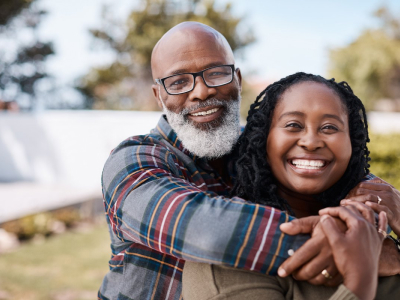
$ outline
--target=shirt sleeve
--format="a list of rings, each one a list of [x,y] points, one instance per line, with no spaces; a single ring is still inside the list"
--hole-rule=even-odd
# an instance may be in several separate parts
[[[288,236],[282,233],[279,228],[280,223],[291,221],[292,217],[274,208],[247,202],[239,198],[225,198],[193,184],[183,174],[175,155],[162,145],[138,143],[134,141],[126,141],[113,152],[104,167],[102,179],[103,192],[106,214],[111,230],[123,242],[136,242],[166,254],[172,255],[180,259],[217,264],[252,270],[268,274],[275,275],[280,264],[288,257],[291,252],[296,250],[308,239],[309,235]]]
[[[341,284],[336,291],[329,299],[330,300],[358,300],[360,299],[345,286],[346,285]]]

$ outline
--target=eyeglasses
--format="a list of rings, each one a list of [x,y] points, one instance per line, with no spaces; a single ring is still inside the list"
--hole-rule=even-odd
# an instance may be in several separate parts
[[[183,73],[174,75],[159,79],[154,79],[157,84],[163,85],[167,93],[171,95],[176,95],[186,93],[191,91],[194,89],[196,77],[199,76],[203,79],[204,82],[207,87],[216,87],[224,85],[231,83],[233,79],[234,69],[234,64],[230,65],[222,65],[208,68],[202,71],[195,73]]]

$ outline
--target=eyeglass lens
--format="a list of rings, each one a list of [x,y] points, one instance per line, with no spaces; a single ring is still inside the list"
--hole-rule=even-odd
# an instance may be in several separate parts
[[[212,68],[208,69],[203,72],[203,78],[206,84],[211,87],[223,85],[229,83],[232,79],[232,70],[230,66],[219,66]],[[173,94],[186,92],[192,90],[194,86],[194,75],[190,74],[180,74],[165,79],[164,84],[167,91]]]

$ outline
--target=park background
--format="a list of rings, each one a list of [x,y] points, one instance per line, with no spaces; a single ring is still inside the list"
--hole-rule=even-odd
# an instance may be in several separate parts
[[[154,43],[173,25],[186,20],[200,21],[217,29],[226,36],[232,47],[245,80],[241,112],[244,122],[249,105],[260,91],[276,80],[299,70],[347,81],[367,107],[371,134],[371,171],[400,189],[400,39],[400,2],[395,0],[335,1],[319,1],[203,0],[84,0],[0,0],[0,205],[0,299],[93,299],[107,269],[110,254],[108,236],[102,205],[100,182],[101,169],[110,151],[122,140],[132,135],[146,133],[155,125],[160,115],[150,91],[151,79],[149,60]]]

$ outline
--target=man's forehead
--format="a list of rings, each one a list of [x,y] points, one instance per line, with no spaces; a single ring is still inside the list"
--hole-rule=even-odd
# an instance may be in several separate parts
[[[188,72],[221,64],[233,64],[234,60],[232,50],[224,37],[213,29],[202,24],[198,25],[195,22],[194,26],[183,26],[167,33],[159,42],[154,49],[152,57],[152,69],[154,77],[170,75],[183,72]]]

